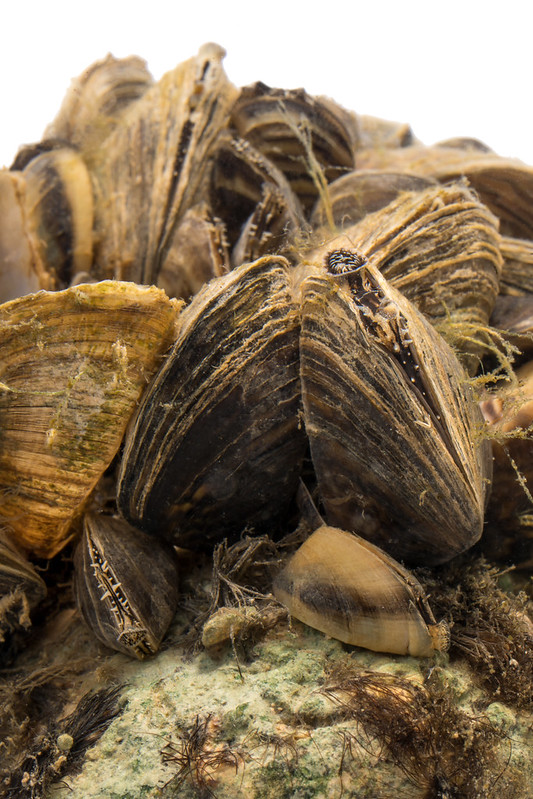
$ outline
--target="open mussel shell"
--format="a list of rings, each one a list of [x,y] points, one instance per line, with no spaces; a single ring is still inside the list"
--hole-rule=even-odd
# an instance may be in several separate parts
[[[498,291],[501,268],[500,242],[496,219],[463,184],[430,187],[423,190],[403,193],[381,210],[367,215],[357,224],[350,227],[340,236],[327,242],[310,260],[319,260],[331,249],[345,247],[354,249],[371,259],[373,265],[426,316],[434,323],[445,318],[456,323],[487,325]]]
[[[429,606],[422,587],[409,572],[378,548],[358,536],[337,528],[322,526],[312,534],[296,552],[275,579],[273,589],[274,596],[288,608],[291,615],[310,626],[346,643],[380,652],[418,656],[431,656],[434,652],[448,649],[449,633],[446,623],[437,624]]]
[[[303,89],[291,90],[273,89],[260,82],[244,87],[232,111],[231,120],[240,136],[247,139],[285,175],[306,212],[310,212],[319,194],[317,186],[320,170],[328,183],[354,167],[354,146],[353,135],[347,123],[348,115],[343,109],[337,109],[333,102],[308,95]]]
[[[223,49],[215,45],[205,45],[197,55],[166,74],[136,102],[131,104],[120,117],[113,132],[107,138],[98,158],[92,159],[96,202],[95,227],[96,239],[94,274],[100,278],[113,278],[156,285],[159,273],[174,256],[174,249],[181,246],[180,235],[175,239],[178,223],[189,208],[207,198],[210,157],[221,131],[228,123],[230,111],[238,91],[227,79],[222,67]]]
[[[480,436],[482,420],[460,364],[453,352],[420,313],[371,266],[362,266],[357,252],[333,250],[326,261],[331,274],[322,269],[302,280],[301,375],[305,425],[320,494],[329,523],[347,530],[355,530],[399,559],[430,564],[444,562],[473,545],[482,532],[487,483],[491,474],[490,446]]]
[[[299,320],[290,285],[290,268],[286,260],[267,256],[251,264],[244,265],[204,287],[181,315],[176,343],[145,396],[127,432],[118,481],[118,506],[124,517],[137,527],[169,536],[175,543],[192,548],[203,548],[227,536],[238,536],[245,527],[272,531],[285,514],[295,492],[306,444],[299,414],[301,410],[298,348]]]
[[[232,251],[231,259],[233,267],[273,252],[282,253],[290,240],[291,234],[303,224],[303,211],[300,203],[282,172],[258,150],[245,140],[234,136],[227,135],[220,138],[214,158],[210,179],[210,203],[215,214],[223,220],[227,231],[228,241]]]
[[[84,531],[74,555],[75,569],[74,591],[77,605],[85,620],[100,641],[110,647],[140,659],[157,651],[177,608],[178,598],[178,574],[173,550],[163,542],[129,526],[123,519],[96,514],[87,514],[84,519]]]
[[[46,594],[46,586],[33,567],[5,531],[0,529],[0,643],[4,641],[8,634],[18,629],[30,626],[30,610],[41,601]]]
[[[160,289],[110,281],[79,286],[60,292],[42,292],[0,305],[0,339],[2,351],[0,374],[0,456],[1,522],[24,548],[44,557],[52,557],[72,535],[71,522],[80,511],[87,497],[119,448],[127,423],[146,384],[160,364],[161,355],[172,342],[179,303],[169,300]]]

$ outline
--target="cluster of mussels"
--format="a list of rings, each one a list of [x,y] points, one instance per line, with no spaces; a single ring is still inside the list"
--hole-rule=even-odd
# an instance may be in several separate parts
[[[51,558],[82,530],[75,556],[75,592],[82,615],[105,644],[139,657],[157,650],[178,604],[175,547],[204,549],[244,531],[280,533],[286,530],[303,480],[324,518],[275,579],[274,594],[296,617],[344,641],[381,651],[427,655],[448,645],[447,627],[436,623],[421,586],[401,564],[441,564],[472,546],[482,534],[492,479],[491,431],[527,427],[527,405],[512,419],[507,411],[528,394],[526,374],[513,403],[502,393],[484,400],[485,419],[466,371],[473,375],[494,343],[489,322],[495,312],[500,326],[522,336],[530,330],[533,283],[533,169],[498,157],[474,140],[453,140],[430,148],[418,144],[407,127],[350,113],[329,100],[258,84],[238,90],[224,76],[221,48],[210,44],[155,84],[141,60],[105,58],[76,80],[40,144],[21,148],[11,169],[0,172],[0,591],[0,633],[29,623],[29,611],[46,589],[25,555]],[[506,478],[507,461],[502,454],[492,513],[519,525],[527,515],[528,495]],[[113,462],[114,512],[98,506],[102,476]],[[453,351],[437,329],[453,336]]]

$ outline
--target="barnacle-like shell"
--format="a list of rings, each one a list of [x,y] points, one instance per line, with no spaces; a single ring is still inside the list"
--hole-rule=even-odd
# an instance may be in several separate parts
[[[90,269],[92,257],[93,198],[90,177],[84,162],[74,149],[65,146],[48,148],[34,148],[23,171],[0,172],[0,301],[4,302],[42,288],[60,288],[68,285],[73,274]]]
[[[405,173],[398,173],[375,170],[357,170],[341,177],[331,183],[328,187],[328,200],[335,225],[342,229],[355,224],[368,214],[381,209],[397,198],[400,193],[407,191],[413,192],[423,190],[436,183],[433,179]],[[311,225],[321,227],[327,225],[328,221],[324,200],[320,198],[316,205],[311,218]]]
[[[94,160],[94,177],[96,201],[96,228],[98,247],[95,253],[95,274],[99,277],[111,277],[155,284],[168,259],[173,260],[173,248],[181,246],[180,236],[176,234],[178,223],[188,209],[207,196],[207,176],[210,165],[210,155],[220,132],[227,123],[237,91],[227,80],[221,64],[224,51],[216,45],[202,47],[197,57],[185,62],[167,74],[121,115],[114,131],[106,140],[99,159]]]
[[[45,129],[44,139],[59,139],[83,148],[85,154],[92,158],[92,152],[109,134],[126,107],[140,98],[152,84],[153,80],[143,59],[135,56],[117,60],[109,53],[105,59],[95,62],[77,78],[73,80],[59,111],[52,123]]]
[[[482,533],[486,489],[491,470],[489,444],[479,440],[480,415],[456,356],[417,310],[373,268],[362,264],[356,252],[340,250],[329,254],[326,265],[337,277],[319,270],[302,282],[301,374],[305,424],[319,488],[329,524],[358,532],[400,559],[439,564],[471,546]]]
[[[452,320],[486,325],[498,291],[501,261],[497,220],[464,185],[457,184],[445,187],[438,186],[415,192],[405,192],[381,210],[368,215],[337,238],[331,240],[315,255],[318,259],[329,250],[340,247],[353,248],[367,257],[374,266],[425,315],[434,322],[451,314]]]
[[[121,513],[136,527],[170,535],[181,545],[198,548],[229,535],[239,535],[245,526],[272,529],[284,515],[296,487],[305,447],[305,435],[299,421],[300,397],[298,354],[299,321],[289,282],[289,264],[283,259],[267,257],[243,266],[207,285],[181,315],[176,343],[150,387],[128,429],[119,476],[118,503]]]
[[[0,530],[0,643],[4,641],[6,635],[21,627],[28,627],[30,623],[30,610],[43,599],[46,594],[46,585],[23,554],[15,545],[4,530]]]
[[[104,282],[80,286],[57,293],[43,292],[18,299],[0,306],[0,338],[2,353],[0,372],[0,455],[1,522],[10,528],[21,545],[41,556],[51,557],[69,540],[72,519],[117,451],[129,418],[146,383],[159,365],[160,356],[173,340],[177,301],[170,301],[161,290],[126,283]]]
[[[378,651],[417,656],[431,656],[435,651],[448,649],[449,631],[444,623],[437,624],[429,606],[422,587],[409,572],[382,551],[358,536],[332,527],[322,526],[312,534],[296,552],[275,579],[273,589],[275,597],[290,610],[291,615],[311,626],[346,643]]]
[[[453,147],[446,148],[441,146],[427,147],[417,145],[410,147],[394,149],[379,148],[366,150],[358,153],[357,166],[362,169],[385,169],[393,171],[403,171],[428,177],[433,177],[444,183],[463,177],[467,178],[469,183],[479,196],[480,200],[500,219],[500,232],[507,236],[529,239],[533,238],[533,168],[516,159],[507,159],[494,154],[477,151],[473,149],[467,151]]]
[[[284,173],[306,212],[310,211],[318,196],[316,183],[318,166],[328,183],[354,167],[354,149],[352,135],[346,123],[345,112],[336,108],[334,102],[311,96],[301,89],[291,91],[271,88],[260,82],[244,88],[233,108],[231,120],[240,135],[248,140]],[[311,150],[316,164],[310,162]]]
[[[178,598],[178,574],[174,556],[170,547],[148,535],[131,527],[122,519],[96,514],[87,514],[84,519],[84,531],[75,553],[75,595],[77,604],[85,620],[99,639],[109,647],[140,658],[156,652],[177,608]]]

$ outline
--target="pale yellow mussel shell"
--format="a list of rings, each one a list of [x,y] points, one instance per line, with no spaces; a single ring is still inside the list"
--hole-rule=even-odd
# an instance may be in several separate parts
[[[109,54],[105,58],[92,64],[77,78],[73,79],[57,115],[44,132],[44,139],[60,139],[83,149],[84,155],[90,162],[95,150],[110,133],[121,115],[128,106],[141,98],[154,82],[143,59],[135,56],[122,59],[118,59]]]
[[[487,490],[491,474],[490,445],[479,435],[483,420],[457,357],[415,307],[370,265],[357,267],[357,252],[340,250],[330,253],[330,261],[348,271],[335,277],[323,269],[305,270],[301,288],[302,322],[300,344],[300,364],[305,426],[327,522],[343,529],[356,531],[398,558],[414,563],[434,564],[444,562],[473,545],[481,536]]]
[[[273,589],[275,597],[287,607],[291,615],[310,626],[346,643],[375,651],[424,657],[448,648],[449,632],[446,623],[437,624],[429,606],[422,587],[406,570],[381,550],[358,536],[333,527],[322,526],[312,534],[296,552],[275,579]]]
[[[118,450],[128,421],[144,388],[160,364],[161,356],[172,342],[179,303],[171,300],[158,288],[111,282],[84,285],[54,293],[43,292],[23,297],[0,306],[0,338],[2,353],[0,372],[0,522],[11,532],[22,547],[40,556],[50,557],[59,551],[72,536],[71,525],[99,478]]]

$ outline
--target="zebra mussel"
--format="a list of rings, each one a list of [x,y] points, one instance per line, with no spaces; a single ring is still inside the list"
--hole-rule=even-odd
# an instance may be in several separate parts
[[[421,586],[402,565],[439,565],[471,547],[482,535],[492,475],[491,449],[477,400],[467,378],[485,356],[484,343],[463,332],[452,349],[435,329],[487,327],[499,290],[519,279],[510,264],[511,239],[527,232],[510,207],[503,216],[503,238],[499,230],[500,206],[490,201],[490,187],[501,173],[528,186],[530,170],[461,146],[424,148],[393,126],[376,125],[322,98],[255,85],[238,91],[223,74],[221,48],[210,44],[155,84],[139,59],[100,61],[76,83],[40,145],[23,149],[10,170],[0,172],[0,280],[2,352],[0,438],[1,519],[4,530],[29,554],[51,558],[83,528],[76,556],[75,594],[83,616],[105,644],[138,657],[156,652],[179,601],[173,547],[206,550],[225,538],[236,539],[246,530],[282,536],[294,519],[294,500],[303,479],[325,518],[275,579],[274,592],[293,615],[350,644],[423,657],[449,644],[445,625],[436,623]],[[115,463],[113,513],[98,505],[98,480]],[[44,590],[22,565],[19,579],[29,608]],[[8,633],[16,624],[13,613],[0,629]],[[11,553],[0,568],[13,570]]]

